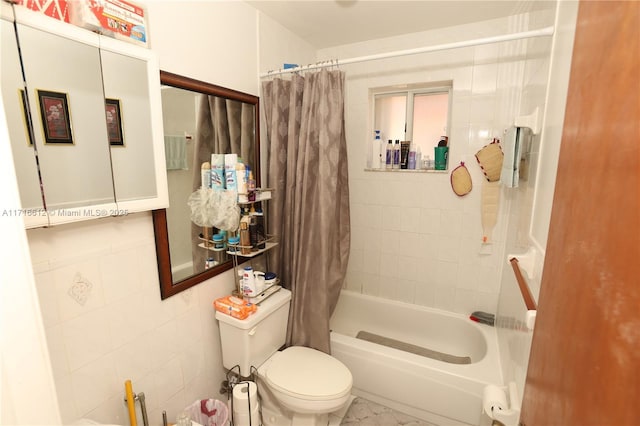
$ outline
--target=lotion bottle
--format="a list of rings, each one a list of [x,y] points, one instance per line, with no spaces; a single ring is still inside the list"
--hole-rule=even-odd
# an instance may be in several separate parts
[[[242,291],[243,295],[248,297],[252,297],[256,295],[255,278],[253,268],[250,266],[246,266],[244,269],[242,279]]]

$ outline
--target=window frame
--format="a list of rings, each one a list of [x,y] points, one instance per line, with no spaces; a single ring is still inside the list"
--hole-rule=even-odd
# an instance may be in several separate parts
[[[443,136],[447,136],[449,141],[449,146],[451,146],[451,136],[450,132],[452,119],[453,95],[453,80],[427,83],[418,83],[374,88],[370,88],[371,124],[371,129],[370,133],[373,134],[376,127],[375,119],[376,117],[376,101],[380,98],[396,96],[406,96],[405,111],[405,119],[404,140],[413,141],[414,107],[414,100],[416,96],[435,94],[447,94],[447,117],[445,129]],[[434,142],[434,145],[438,142]]]

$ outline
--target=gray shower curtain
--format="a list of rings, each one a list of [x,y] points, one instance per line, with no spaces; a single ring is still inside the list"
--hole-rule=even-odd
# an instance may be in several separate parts
[[[192,190],[197,190],[201,185],[201,163],[210,162],[212,153],[226,154],[235,153],[245,161],[253,164],[255,157],[255,107],[251,104],[210,95],[202,94],[200,97],[196,122],[196,133],[193,163]],[[191,229],[192,252],[194,272],[200,272],[204,270],[207,252],[197,246],[200,242],[198,235],[203,232],[202,228],[192,223]]]
[[[269,204],[269,232],[279,237],[280,244],[272,257],[272,267],[281,277],[284,286],[292,291],[292,300],[286,344],[306,346],[330,353],[329,319],[336,305],[346,273],[350,241],[348,171],[344,118],[344,71],[323,71],[303,75],[295,75],[289,80],[275,79],[262,84],[269,156],[268,161],[268,186],[274,188],[274,199]]]

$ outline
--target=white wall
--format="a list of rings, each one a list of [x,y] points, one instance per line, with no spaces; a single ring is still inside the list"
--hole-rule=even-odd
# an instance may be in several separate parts
[[[23,219],[20,215],[20,202],[12,154],[9,144],[3,142],[0,146],[0,186],[2,197],[0,201],[0,233],[2,239],[0,249],[0,424],[15,425],[48,424],[59,424],[60,420],[54,383],[44,333],[32,270]],[[3,101],[0,94],[0,140],[9,141]]]
[[[527,51],[527,59],[525,65],[525,78],[521,109],[526,113],[536,107],[545,107],[541,134],[536,137],[532,154],[531,179],[522,183],[521,187],[514,191],[505,251],[510,254],[520,254],[532,247],[540,253],[546,246],[557,165],[557,160],[561,139],[569,77],[578,2],[559,1],[555,15],[541,14],[532,16],[531,25],[538,27],[555,24],[555,33],[552,44],[547,40],[533,40]],[[523,393],[533,332],[526,329],[525,324],[526,309],[511,267],[505,266],[502,275],[497,324],[502,370],[505,382],[516,381],[521,400]],[[539,255],[534,268],[535,274],[532,278],[523,272],[536,300],[539,292],[543,259]]]
[[[218,392],[223,376],[218,327],[214,317],[213,300],[231,292],[234,280],[230,271],[164,301],[160,299],[151,214],[142,213],[128,216],[29,231],[28,235],[38,291],[62,419],[66,423],[85,416],[106,423],[129,424],[123,401],[125,379],[131,379],[135,393],[145,392],[151,424],[161,424],[161,411],[166,410],[171,421],[187,405],[197,399],[208,397],[221,398]],[[253,94],[258,94],[257,12],[242,2],[148,2],[151,47],[158,53],[162,69]]]

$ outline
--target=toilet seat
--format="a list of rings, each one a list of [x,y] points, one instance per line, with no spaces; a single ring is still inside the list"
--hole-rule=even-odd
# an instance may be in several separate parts
[[[352,387],[352,375],[346,366],[336,359],[325,353],[308,347],[293,346],[274,354],[266,364],[261,374],[270,387],[287,396],[307,401],[327,401],[339,399],[349,395]]]

